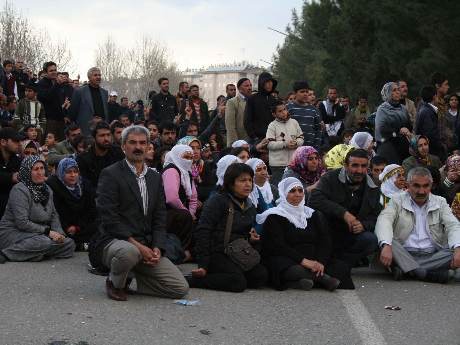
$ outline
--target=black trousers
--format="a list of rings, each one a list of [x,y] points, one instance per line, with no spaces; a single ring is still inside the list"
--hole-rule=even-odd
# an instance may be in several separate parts
[[[200,278],[192,278],[190,281],[192,287],[209,289],[232,292],[242,292],[247,288],[258,288],[266,284],[268,277],[268,270],[261,264],[259,264],[249,271],[243,272],[241,268],[234,263],[223,253],[214,253],[211,257],[206,277]]]
[[[190,249],[192,242],[192,233],[194,224],[192,216],[188,210],[176,209],[168,209],[167,212],[167,225],[166,223],[167,232],[174,234],[180,239],[183,249],[186,250]]]

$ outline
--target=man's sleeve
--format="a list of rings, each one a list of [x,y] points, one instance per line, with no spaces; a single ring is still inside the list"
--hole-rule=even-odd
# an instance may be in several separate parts
[[[153,212],[152,218],[152,222],[153,240],[152,247],[156,247],[164,250],[164,246],[166,237],[166,222],[167,216],[165,196],[164,189],[161,177],[159,177],[158,186],[158,191],[157,195],[156,206]]]
[[[332,191],[329,184],[330,180],[326,174],[320,179],[317,187],[312,190],[311,196],[309,202],[309,206],[314,209],[320,211],[327,216],[331,216],[338,219],[343,219],[344,214],[347,210],[341,205],[333,201],[332,198],[334,191]]]
[[[381,212],[377,219],[375,227],[375,235],[377,236],[379,245],[386,244],[391,245],[393,238],[393,230],[394,222],[398,213],[398,209],[397,204],[393,201],[395,200],[391,200],[387,205]]]

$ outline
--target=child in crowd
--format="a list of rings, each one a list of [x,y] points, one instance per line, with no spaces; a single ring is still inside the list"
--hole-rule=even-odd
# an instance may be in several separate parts
[[[24,127],[28,125],[34,125],[37,129],[44,128],[46,123],[45,112],[43,105],[41,102],[37,100],[37,87],[35,84],[31,83],[25,87],[25,97],[19,100],[17,106],[15,113],[14,120],[17,127],[20,128]],[[30,140],[36,140],[35,138]]]
[[[289,163],[294,152],[297,147],[302,146],[303,142],[303,133],[297,121],[289,117],[289,115],[285,105],[282,101],[276,101],[272,107],[272,114],[276,119],[270,123],[267,130],[266,137],[269,142],[267,147],[269,151],[269,161],[271,172],[272,172],[271,183],[276,185],[281,179],[285,169]]]

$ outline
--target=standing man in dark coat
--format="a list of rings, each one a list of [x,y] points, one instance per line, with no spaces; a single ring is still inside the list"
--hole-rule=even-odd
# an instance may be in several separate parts
[[[377,238],[374,233],[376,221],[381,209],[379,201],[381,191],[367,174],[368,164],[368,152],[359,148],[350,152],[346,155],[344,168],[333,170],[322,176],[317,187],[312,192],[309,202],[309,206],[324,213],[329,222],[330,232],[333,242],[333,251],[332,256],[346,262],[353,268],[360,260],[378,249]]]
[[[104,121],[108,121],[108,91],[100,87],[101,81],[101,73],[100,69],[96,67],[93,67],[88,70],[88,78],[89,82],[88,85],[83,86],[75,90],[72,99],[70,110],[71,118],[78,124],[82,131],[83,135],[88,136],[91,134],[90,128],[96,118],[102,119]]]
[[[20,142],[23,138],[12,128],[6,128],[0,129],[0,218],[3,216],[11,188],[18,182],[18,174],[21,162],[17,154],[19,151]]]
[[[438,109],[436,99],[436,90],[434,86],[427,86],[422,88],[421,94],[423,102],[419,107],[416,118],[415,133],[418,135],[426,136],[429,140],[429,149],[430,153],[439,157],[443,161],[447,158],[446,155],[445,149],[441,142],[438,117]]]
[[[260,74],[258,81],[258,92],[247,99],[244,120],[244,126],[248,135],[253,142],[257,142],[265,138],[268,126],[274,119],[270,108],[275,104],[275,99],[272,95],[273,91],[275,91],[277,85],[277,81],[273,78],[271,74],[267,72],[264,72]]]
[[[164,191],[161,176],[146,166],[144,159],[149,141],[149,131],[143,126],[132,126],[125,129],[122,134],[122,147],[126,154],[126,159],[116,163],[107,168],[102,172],[98,186],[96,204],[101,218],[100,237],[96,245],[91,246],[90,257],[93,266],[100,267],[101,263],[111,271],[106,282],[106,289],[109,298],[119,301],[127,301],[126,291],[129,284],[128,274],[132,271],[135,275],[137,284],[137,292],[145,294],[171,298],[181,298],[188,293],[188,285],[182,274],[176,266],[163,256],[165,239],[166,208]]]
[[[150,120],[154,120],[158,123],[161,123],[165,121],[173,121],[179,111],[176,99],[169,91],[169,82],[168,78],[163,77],[158,80],[158,84],[160,88],[160,92],[152,97],[152,107],[150,111]]]
[[[61,95],[62,91],[62,86],[64,79],[60,76],[58,76],[56,63],[49,61],[44,64],[43,69],[47,74],[38,82],[38,99],[43,105],[45,109],[46,119],[46,133],[53,133],[58,141],[64,140],[64,131],[66,122],[70,122],[64,116],[62,99]]]

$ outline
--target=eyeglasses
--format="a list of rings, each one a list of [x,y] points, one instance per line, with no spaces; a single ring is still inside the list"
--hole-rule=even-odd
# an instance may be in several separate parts
[[[289,192],[292,193],[299,192],[297,193],[302,193],[302,194],[304,193],[304,189],[301,187],[296,187],[292,188]]]

